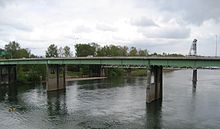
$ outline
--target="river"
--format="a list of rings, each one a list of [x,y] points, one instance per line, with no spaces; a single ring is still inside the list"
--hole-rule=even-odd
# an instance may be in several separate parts
[[[122,129],[168,128],[171,129],[175,128],[194,129],[208,128],[213,129],[220,129],[220,70],[198,70],[198,82],[196,90],[192,88],[192,70],[178,70],[171,72],[166,72],[163,79],[164,87],[163,101],[154,103],[150,105],[146,105],[145,99],[146,81],[147,83],[146,77],[125,77],[121,79],[116,79],[94,80],[69,82],[66,91],[52,92],[47,93],[44,86],[38,84],[26,85],[15,85],[10,87],[0,86],[0,128],[3,129],[114,129],[112,128]]]

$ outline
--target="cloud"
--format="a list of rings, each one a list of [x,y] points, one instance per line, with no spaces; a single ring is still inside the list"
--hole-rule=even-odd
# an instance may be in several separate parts
[[[8,3],[9,2],[13,1],[11,0],[0,0],[0,7],[5,7]]]
[[[160,10],[161,11],[166,11],[172,14],[172,15],[181,16],[187,21],[190,23],[196,24],[199,25],[203,23],[204,21],[212,19],[219,21],[220,19],[220,7],[219,9],[220,1],[218,0],[181,0],[183,1],[175,0],[156,0],[158,1],[154,1],[154,6],[158,7]]]
[[[75,34],[76,33],[88,33],[92,32],[92,29],[91,28],[84,25],[80,25],[78,26],[74,29]]]
[[[141,40],[136,40],[130,43],[129,46],[134,46],[138,48],[145,49],[149,50],[150,53],[155,53],[153,52],[161,53],[165,52],[166,53],[174,53],[175,50],[175,53],[181,53],[185,55],[187,55],[188,54],[191,43],[191,41],[184,39],[143,39]]]
[[[139,29],[139,32],[143,34],[146,38],[158,38],[173,39],[185,39],[190,37],[190,32],[191,32],[189,28],[179,27],[159,27],[161,28],[145,29]]]
[[[109,31],[113,32],[117,31],[117,28],[114,27],[110,25],[104,24],[98,23],[100,24],[96,24],[96,29],[103,31]]]
[[[159,26],[151,19],[149,19],[145,17],[139,17],[141,18],[133,19],[131,20],[131,24],[139,27],[144,27],[155,26]]]
[[[16,30],[23,31],[28,31],[28,32],[32,31],[32,27],[31,27],[27,25],[22,24],[24,23],[13,22],[15,21],[11,21],[3,22],[5,21],[0,21],[0,29],[7,31],[9,28]]]

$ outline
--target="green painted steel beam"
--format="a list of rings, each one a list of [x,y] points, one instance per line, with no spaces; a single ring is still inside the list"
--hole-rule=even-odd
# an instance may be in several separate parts
[[[189,67],[194,68],[215,67],[220,67],[220,58],[212,57],[78,57],[74,58],[37,58],[17,59],[1,59],[0,61],[0,65],[9,65],[30,64],[76,64],[81,65],[85,64],[104,65],[136,65],[143,66],[158,65],[168,67]]]

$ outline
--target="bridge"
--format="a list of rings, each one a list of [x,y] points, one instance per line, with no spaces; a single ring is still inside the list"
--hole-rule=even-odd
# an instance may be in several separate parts
[[[64,58],[38,58],[16,59],[0,59],[0,82],[4,81],[3,80],[2,73],[3,70],[7,71],[8,77],[8,83],[16,82],[17,75],[16,74],[16,65],[27,64],[25,65],[38,64],[42,64],[47,65],[47,82],[46,80],[47,91],[49,91],[65,89],[66,83],[66,65],[97,65],[101,76],[105,75],[105,66],[124,66],[132,68],[139,67],[141,66],[146,68],[148,71],[146,94],[146,102],[149,103],[162,98],[163,94],[163,76],[162,72],[164,67],[177,68],[190,68],[194,69],[193,72],[193,82],[196,83],[197,77],[197,73],[196,69],[210,67],[208,68],[216,67],[220,67],[220,58],[214,57],[206,57],[189,56],[185,57],[86,57]]]

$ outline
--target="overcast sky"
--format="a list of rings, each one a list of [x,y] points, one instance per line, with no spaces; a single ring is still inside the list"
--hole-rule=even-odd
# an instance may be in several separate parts
[[[151,53],[156,52],[162,52],[188,54],[192,42],[194,38],[198,39],[198,54],[203,55],[211,56],[215,55],[215,50],[216,34],[219,38],[219,56],[220,54],[220,0],[0,0],[0,47],[2,47],[10,41],[15,41],[25,48],[29,48],[34,54],[41,55],[45,55],[45,52],[48,46],[53,43],[59,46],[63,46],[68,45],[73,49],[74,44],[79,43],[86,43],[95,42],[103,46],[108,44],[132,46],[144,49],[148,49]]]

